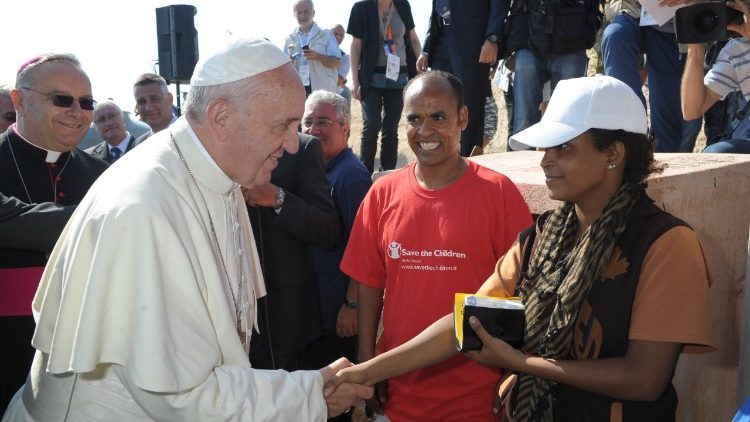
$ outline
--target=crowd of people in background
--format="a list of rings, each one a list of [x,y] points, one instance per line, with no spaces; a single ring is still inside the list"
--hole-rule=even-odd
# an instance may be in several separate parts
[[[750,4],[731,3],[746,19],[728,28],[742,35],[720,48],[712,68],[704,67],[704,44],[678,45],[672,24],[640,26],[641,6],[636,0],[559,2],[433,0],[427,34],[417,34],[409,0],[359,0],[353,4],[347,26],[319,27],[313,0],[295,0],[289,6],[296,23],[281,47],[262,40],[240,41],[200,62],[191,80],[185,116],[178,116],[167,79],[147,72],[133,80],[136,122],[113,99],[97,101],[86,73],[74,55],[53,53],[34,57],[20,65],[14,86],[0,89],[0,412],[4,421],[46,420],[66,408],[73,420],[97,420],[91,409],[134,419],[214,420],[223,412],[251,417],[351,421],[351,405],[366,398],[369,409],[397,421],[491,420],[501,411],[491,394],[506,367],[521,373],[508,411],[521,420],[598,420],[616,400],[628,401],[624,415],[674,417],[677,397],[669,381],[683,346],[702,353],[714,348],[709,311],[701,298],[709,288],[697,239],[685,223],[652,207],[641,183],[658,170],[652,152],[692,152],[706,112],[738,91],[742,105],[721,113],[719,135],[710,137],[705,153],[750,153],[750,132],[734,119],[748,119],[744,98],[750,95]],[[646,261],[655,248],[673,248],[671,267],[692,282],[692,314],[679,321],[679,335],[670,337],[659,323],[628,338],[629,310],[601,310],[601,296],[588,303],[589,291],[615,294],[594,284],[605,275],[613,249],[623,248],[633,263]],[[501,359],[506,343],[477,355],[455,355],[446,318],[456,292],[478,291],[531,300],[538,313],[526,319],[535,337],[525,339],[526,352],[559,360],[559,367]],[[508,150],[544,149],[543,169],[553,178],[569,173],[571,186],[549,189],[567,206],[547,215],[535,226],[520,192],[510,179],[464,158],[484,153],[497,130],[498,108],[491,90],[496,72],[506,99]],[[618,335],[599,356],[621,359],[608,367],[587,368],[583,377],[554,375],[555,370],[582,370],[574,362],[593,359],[583,352],[567,353],[577,331],[550,331],[547,325],[578,316],[612,312],[618,324],[605,327]],[[589,116],[572,132],[556,138],[544,116],[547,104],[561,122],[573,109],[594,103],[606,109],[605,94],[621,99],[608,122]],[[624,273],[631,305],[639,288],[650,293],[656,306],[677,306],[664,298],[656,279],[675,277],[648,266]],[[621,371],[634,364],[654,377],[653,388],[639,395],[630,379],[604,387],[595,381],[606,371]],[[600,35],[603,76],[587,77],[588,55]],[[559,289],[576,305],[553,303],[531,291],[533,282],[546,289]],[[351,150],[352,107],[361,107],[360,151]],[[450,251],[409,267],[406,251]],[[397,170],[399,143],[406,141],[417,160]],[[120,407],[96,404],[97,388],[126,404]],[[99,141],[84,151],[77,147],[92,126]],[[633,314],[633,327],[644,328],[648,312]],[[528,246],[523,240],[531,236],[547,242]],[[350,51],[340,49],[346,34],[351,36]],[[638,244],[637,231],[648,233],[648,239]],[[596,401],[590,413],[575,410]],[[592,163],[602,168],[581,174]],[[407,140],[398,140],[402,124]]]

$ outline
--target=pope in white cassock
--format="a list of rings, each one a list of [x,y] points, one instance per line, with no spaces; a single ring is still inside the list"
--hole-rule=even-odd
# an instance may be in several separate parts
[[[37,326],[32,344],[37,350],[27,383],[14,397],[2,421],[296,421],[318,421],[340,413],[362,397],[373,393],[371,388],[349,385],[349,390],[325,400],[322,391],[324,381],[349,363],[343,359],[319,371],[283,372],[251,369],[248,358],[250,332],[255,322],[255,300],[266,293],[241,188],[266,182],[284,150],[294,154],[297,148],[297,129],[304,110],[305,90],[284,52],[264,40],[235,39],[222,51],[208,56],[196,67],[186,105],[186,116],[119,160],[96,181],[69,222],[51,256],[32,306]]]

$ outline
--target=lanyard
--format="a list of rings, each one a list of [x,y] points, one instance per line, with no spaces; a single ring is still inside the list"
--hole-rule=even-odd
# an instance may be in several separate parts
[[[309,47],[310,35],[308,32],[307,41],[308,41],[307,44],[303,44],[301,36],[301,33],[298,32],[297,35],[300,50],[301,50],[303,46],[308,45]]]
[[[386,16],[386,10],[380,9],[382,15],[379,20],[380,27],[386,53],[390,52],[395,55],[395,44],[393,38],[393,34],[391,24],[393,13],[393,3],[391,3],[387,12],[387,19]]]

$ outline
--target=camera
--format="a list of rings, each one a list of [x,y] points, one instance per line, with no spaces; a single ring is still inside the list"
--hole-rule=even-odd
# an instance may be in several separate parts
[[[729,39],[731,31],[727,31],[727,24],[743,24],[743,13],[727,6],[725,2],[721,1],[689,5],[676,10],[674,21],[676,37],[679,43],[688,44],[705,43],[705,42]]]

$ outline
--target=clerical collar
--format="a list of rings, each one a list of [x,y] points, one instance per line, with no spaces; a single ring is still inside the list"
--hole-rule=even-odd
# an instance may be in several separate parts
[[[59,158],[62,153],[63,152],[48,150],[37,145],[30,141],[26,138],[18,131],[16,127],[16,122],[10,127],[16,135],[21,139],[30,145],[36,148],[47,152],[45,162],[50,163],[55,163]]]
[[[220,172],[225,175],[225,173],[221,169],[202,144],[187,120],[184,118],[183,122],[186,127],[186,131],[190,138],[196,146],[200,152],[214,168]]]

